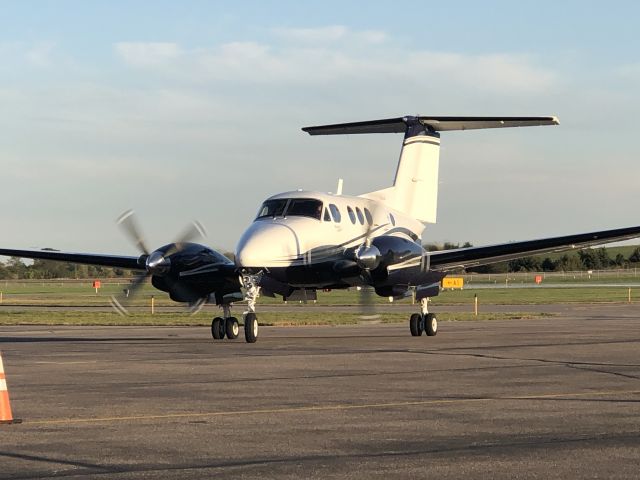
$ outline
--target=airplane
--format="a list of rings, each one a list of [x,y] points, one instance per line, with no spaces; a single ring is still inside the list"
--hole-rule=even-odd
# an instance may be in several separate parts
[[[202,234],[202,227],[196,223],[176,241],[150,251],[143,240],[131,210],[120,217],[119,223],[141,251],[139,257],[39,250],[0,249],[0,255],[115,267],[141,271],[130,287],[131,297],[150,276],[153,287],[168,293],[175,302],[187,302],[194,308],[213,302],[222,309],[222,315],[212,319],[211,332],[214,339],[237,339],[240,331],[239,320],[231,315],[231,303],[243,300],[248,304],[243,317],[245,339],[249,344],[257,341],[259,329],[256,305],[260,295],[281,296],[284,300],[315,299],[317,289],[372,288],[378,296],[399,299],[412,295],[421,307],[408,318],[411,336],[435,336],[438,330],[437,316],[428,309],[429,298],[439,295],[441,280],[451,271],[543,253],[577,249],[640,237],[640,226],[484,246],[435,251],[424,250],[421,240],[427,223],[436,223],[440,132],[459,130],[558,125],[557,117],[492,117],[404,116],[379,120],[307,127],[301,130],[311,135],[403,133],[404,137],[392,187],[355,196],[343,194],[341,181],[335,193],[297,190],[271,196],[262,203],[254,220],[239,239],[233,262],[217,251],[191,240]],[[129,295],[111,298],[114,308],[124,315]]]

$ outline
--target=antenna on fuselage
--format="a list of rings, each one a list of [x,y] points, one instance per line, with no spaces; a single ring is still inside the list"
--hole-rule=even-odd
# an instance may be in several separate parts
[[[339,177],[336,191],[336,195],[342,195],[343,187],[343,179]]]

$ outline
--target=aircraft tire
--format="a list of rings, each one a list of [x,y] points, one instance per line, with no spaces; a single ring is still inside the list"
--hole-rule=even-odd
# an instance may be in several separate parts
[[[232,339],[236,339],[239,334],[239,323],[236,317],[230,317],[225,320],[226,328],[226,334],[227,338]]]
[[[224,324],[224,320],[219,317],[215,317],[212,321],[211,327],[212,337],[217,340],[223,339],[225,334]]]
[[[434,313],[430,313],[425,315],[425,319],[424,326],[427,336],[436,336],[438,329],[437,319]]]
[[[411,315],[409,323],[411,335],[414,336],[421,336],[422,334],[422,328],[421,322],[422,324],[422,319],[420,314],[415,313]]]
[[[257,341],[258,333],[258,323],[256,314],[250,312],[245,315],[244,324],[245,335],[245,339],[247,343],[254,343]]]

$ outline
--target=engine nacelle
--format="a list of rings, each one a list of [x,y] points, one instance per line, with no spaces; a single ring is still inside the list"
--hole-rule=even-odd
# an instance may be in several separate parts
[[[422,246],[410,240],[404,238],[388,235],[376,237],[372,240],[372,245],[375,246],[380,253],[380,267],[387,267],[394,264],[401,263],[416,257],[421,257],[424,252]]]

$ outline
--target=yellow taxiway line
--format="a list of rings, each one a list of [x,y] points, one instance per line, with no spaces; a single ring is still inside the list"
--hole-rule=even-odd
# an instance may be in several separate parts
[[[488,402],[566,398],[578,397],[623,395],[640,394],[640,389],[630,390],[582,392],[528,395],[520,396],[488,397],[430,400],[381,403],[323,405],[279,408],[244,410],[205,412],[177,413],[103,417],[71,418],[60,419],[24,420],[23,425],[83,424],[90,423],[135,421],[194,418],[228,416],[242,414],[249,415],[272,414],[282,414],[329,411],[340,411],[418,406],[455,404],[479,402]]]

